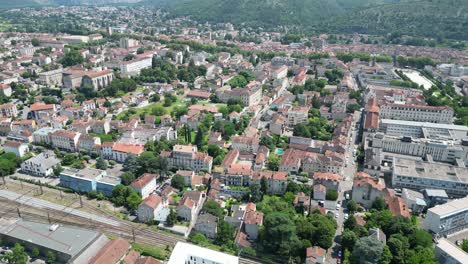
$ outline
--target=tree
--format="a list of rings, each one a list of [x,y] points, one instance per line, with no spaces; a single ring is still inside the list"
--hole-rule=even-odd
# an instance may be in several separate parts
[[[48,251],[47,256],[47,263],[55,263],[57,261],[57,257],[55,253],[51,251]]]
[[[222,219],[224,215],[224,211],[218,203],[213,200],[208,200],[210,201],[205,202],[202,209],[203,212],[211,214],[219,218],[220,219]]]
[[[464,239],[461,245],[461,247],[464,251],[468,253],[468,240]]]
[[[193,233],[189,236],[188,240],[193,243],[197,245],[201,245],[202,246],[208,244],[209,244],[209,242],[207,238],[202,234],[200,233]]]
[[[382,256],[384,247],[383,243],[372,237],[364,237],[357,240],[354,246],[354,249],[352,253],[351,259],[352,263],[359,264],[363,263],[368,264],[379,264]]]
[[[349,212],[352,213],[356,212],[357,210],[357,203],[353,200],[349,200],[346,205]]]
[[[96,168],[102,170],[106,170],[108,166],[107,161],[106,161],[100,157],[96,159]]]
[[[380,211],[384,210],[386,207],[385,200],[381,197],[377,197],[373,203],[372,206],[372,208],[377,210]]]
[[[405,263],[408,257],[409,243],[407,238],[400,234],[393,234],[387,241],[387,245],[392,255],[392,259],[391,263]]]
[[[134,174],[130,172],[126,172],[122,174],[121,179],[123,185],[127,186],[131,184],[136,178]]]
[[[261,185],[260,189],[263,194],[267,194],[268,192],[268,179],[267,181],[266,177],[262,177],[260,183],[260,187]]]
[[[267,165],[268,169],[274,171],[278,171],[280,162],[279,156],[273,153],[268,157],[268,163]]]
[[[297,236],[296,232],[296,228],[289,216],[282,212],[277,211],[266,215],[264,222],[264,231],[261,235],[261,242],[266,248],[272,252],[275,252],[279,255],[288,256],[294,254],[300,247],[300,242]]]
[[[40,45],[40,41],[36,38],[34,38],[31,40],[31,44],[35,47],[38,47]]]
[[[260,202],[262,200],[262,196],[261,187],[259,183],[253,182],[255,183],[250,184],[249,188],[250,190],[250,201],[254,203]]]
[[[342,233],[341,240],[341,244],[345,249],[349,249],[351,252],[358,238],[356,234],[352,231],[350,230],[346,230]]]
[[[126,199],[127,207],[131,209],[135,210],[139,207],[138,206],[142,201],[142,199],[132,188],[128,187],[129,188],[134,192],[130,192],[130,194]]]
[[[429,233],[424,230],[420,229],[416,229],[413,234],[409,237],[410,243],[412,248],[416,248],[418,246],[424,247],[425,248],[432,247],[432,237]]]
[[[70,51],[66,53],[64,57],[62,58],[61,63],[64,67],[72,66],[83,63],[84,61],[84,59],[81,53],[77,50],[70,50]]]
[[[20,244],[16,243],[12,249],[11,248],[11,252],[8,252],[1,257],[2,259],[7,261],[8,263],[21,264],[26,264],[28,261],[28,256],[24,249]]]
[[[177,219],[177,215],[173,208],[170,208],[170,211],[166,219],[166,225],[169,226],[174,226],[175,222],[176,224]]]
[[[335,190],[327,190],[326,195],[326,200],[336,201],[338,198],[338,192]]]
[[[233,238],[234,240],[234,235],[235,231],[234,227],[225,221],[221,219],[218,223],[218,231],[216,237],[216,243],[219,245],[228,244],[226,243],[232,242]]]
[[[35,258],[37,258],[40,254],[40,252],[38,248],[36,247],[35,246],[32,250],[31,255]]]
[[[204,135],[203,131],[202,131],[199,127],[195,137],[195,142],[194,142],[200,150],[203,147]]]
[[[171,180],[171,186],[175,188],[175,189],[182,190],[185,186],[185,178],[182,176],[177,174],[173,176]]]
[[[134,155],[128,155],[124,162],[123,167],[123,171],[126,171],[131,173],[135,175],[136,174],[141,170],[137,157]]]

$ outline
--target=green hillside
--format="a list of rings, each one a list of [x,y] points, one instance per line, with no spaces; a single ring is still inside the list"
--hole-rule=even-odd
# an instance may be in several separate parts
[[[194,20],[216,22],[228,22],[250,26],[261,26],[266,27],[284,25],[297,25],[309,30],[320,32],[333,32],[382,34],[396,32],[417,36],[443,37],[468,40],[468,0],[290,0],[286,1],[282,0],[146,0],[145,3],[162,7],[173,16],[190,15]]]
[[[375,34],[383,34],[397,32],[414,36],[435,37],[440,37],[453,39],[468,40],[468,0],[436,0],[426,1],[415,1],[390,5],[384,5],[367,8],[347,13],[335,19],[331,19],[319,24],[321,28],[326,28],[330,31],[350,33],[357,32]]]
[[[0,0],[0,9],[24,7],[34,6],[38,6],[38,4],[36,1],[32,0]]]

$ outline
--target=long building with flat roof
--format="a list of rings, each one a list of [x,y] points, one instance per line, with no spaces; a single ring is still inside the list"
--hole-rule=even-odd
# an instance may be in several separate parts
[[[173,250],[170,258],[167,264],[178,264],[182,263],[191,264],[201,263],[210,264],[239,264],[239,258],[235,256],[213,250],[182,242],[178,242]]]
[[[427,189],[438,189],[445,190],[449,195],[456,196],[464,196],[468,195],[468,169],[465,167],[460,167],[448,164],[426,162],[422,161],[395,157],[393,161],[392,180],[392,186],[395,188],[407,188],[416,190]]]
[[[436,258],[439,262],[439,263],[450,264],[464,264],[468,263],[468,253],[464,251],[459,247],[448,240],[444,238],[439,240],[438,240],[435,248],[435,252]]]
[[[459,125],[448,124],[444,124],[425,122],[420,122],[403,120],[381,119],[379,125],[379,130],[384,133],[391,136],[410,136],[416,138],[441,138],[456,139],[460,140],[468,138],[468,127]]]
[[[468,228],[468,197],[465,198],[454,200],[444,204],[436,206],[432,208],[428,209],[425,224],[425,228],[429,231],[440,236],[443,236],[455,233],[467,228]]]
[[[49,251],[55,253],[59,262],[68,263],[83,264],[88,263],[89,259],[96,254],[108,241],[107,237],[97,232],[69,226],[65,226],[57,224],[52,225],[20,219],[10,224],[5,224],[0,230],[0,237],[3,242],[11,244],[20,243],[29,250],[36,248],[40,251],[42,255],[46,256]]]

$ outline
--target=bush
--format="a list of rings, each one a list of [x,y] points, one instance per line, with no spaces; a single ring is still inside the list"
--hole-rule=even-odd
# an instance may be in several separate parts
[[[326,200],[330,200],[335,201],[338,199],[338,192],[334,190],[327,190],[326,196]]]

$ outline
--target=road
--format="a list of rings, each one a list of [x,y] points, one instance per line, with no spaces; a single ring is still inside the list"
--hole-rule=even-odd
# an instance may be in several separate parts
[[[358,110],[354,114],[354,120],[353,124],[354,130],[350,129],[349,139],[345,154],[346,162],[345,168],[344,168],[342,181],[340,183],[338,201],[341,205],[340,209],[334,211],[339,213],[339,217],[336,218],[337,224],[337,229],[333,243],[331,249],[328,254],[327,263],[333,264],[337,263],[338,253],[342,248],[339,243],[343,229],[343,224],[345,220],[343,215],[347,212],[346,207],[345,197],[345,193],[349,192],[352,190],[354,175],[356,171],[356,164],[352,164],[354,163],[353,151],[356,146],[357,149],[356,138],[357,130],[356,123],[360,118],[361,114]]]

